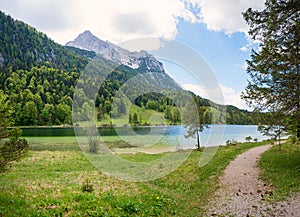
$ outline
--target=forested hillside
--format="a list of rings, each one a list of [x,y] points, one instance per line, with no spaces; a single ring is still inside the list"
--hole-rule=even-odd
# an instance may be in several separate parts
[[[92,58],[96,57],[97,54],[95,52],[81,49],[74,47],[69,46],[65,46],[63,47],[70,51],[83,57],[88,59],[89,60],[94,59]]]
[[[74,89],[83,70],[90,60],[97,55],[93,52],[71,47],[64,47],[54,42],[44,34],[39,32],[25,23],[15,20],[1,12],[0,14],[0,87],[9,98],[14,109],[15,125],[22,126],[71,124],[71,110],[73,102],[73,98]],[[112,101],[117,90],[129,79],[141,72],[126,66],[121,65],[112,72],[101,86],[95,102],[98,120],[104,119],[112,115],[116,117],[126,113],[123,100],[116,100],[119,109],[116,111],[112,109]],[[205,119],[207,123],[212,123],[211,117],[214,117],[213,123],[220,123],[241,124],[254,124],[252,114],[232,106],[221,106],[199,96],[193,95],[195,101],[198,105],[208,111]],[[180,123],[180,117],[172,101],[165,96],[153,93],[140,96],[133,102],[135,104],[144,110],[151,110],[161,112],[165,114],[165,118],[169,120],[169,123]],[[227,109],[226,117],[220,113]]]
[[[9,97],[14,106],[15,114],[15,124],[23,126],[32,125],[56,125],[65,123],[67,124],[71,124],[71,110],[73,101],[72,99],[75,87],[81,72],[71,71],[71,72],[59,69],[50,68],[45,66],[40,67],[32,67],[31,70],[18,70],[14,72],[11,72],[10,76],[4,81],[5,92]],[[126,67],[119,67],[113,72],[112,72],[99,89],[99,94],[96,99],[95,104],[98,109],[98,119],[100,119],[104,116],[110,114],[113,97],[118,88],[128,79],[139,73]]]
[[[49,38],[44,34],[40,32],[28,25],[20,21],[17,21],[0,11],[0,21],[1,25],[0,30],[0,64],[4,71],[14,71],[20,69],[30,70],[33,66],[41,66],[48,65],[46,66],[59,69],[80,71],[87,65],[88,60],[79,55],[77,55],[73,52],[66,49]]]

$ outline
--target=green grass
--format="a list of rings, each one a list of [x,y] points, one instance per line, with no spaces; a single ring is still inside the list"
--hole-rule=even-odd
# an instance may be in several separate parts
[[[30,146],[30,150],[37,151],[79,151],[80,149],[76,139],[76,137],[25,137],[25,139],[29,142]]]
[[[147,110],[143,109],[140,107],[135,105],[131,105],[130,109],[130,113],[133,115],[135,113],[140,117],[142,118],[142,125],[146,123],[153,125],[170,124],[170,121],[165,119],[164,116],[165,115],[164,112],[160,112],[153,110]],[[129,122],[128,115],[124,115],[113,119],[112,118],[107,116],[102,120],[98,122],[98,124],[99,126],[104,125],[110,125],[111,123],[117,126],[120,126],[129,125]],[[140,120],[141,119],[137,120],[140,121]]]
[[[30,144],[30,150],[37,151],[47,151],[45,150],[52,151],[80,151],[80,148],[77,141],[76,137],[72,137],[71,136],[67,137],[25,137],[25,138]],[[121,140],[120,140],[119,136],[101,136],[101,138],[109,148],[126,148],[133,147],[128,144]]]
[[[115,179],[106,175],[95,169],[93,165],[86,159],[84,154],[77,149],[71,150],[71,146],[75,144],[74,138],[56,138],[51,140],[31,138],[30,142],[33,146],[26,157],[12,165],[9,171],[0,175],[0,216],[175,216],[199,216],[203,212],[202,208],[208,199],[217,188],[218,184],[218,178],[231,160],[244,151],[253,147],[264,143],[246,143],[235,146],[220,147],[216,154],[206,166],[202,167],[198,166],[201,153],[197,151],[193,151],[187,160],[171,174],[157,180],[146,182],[128,182]],[[121,155],[125,159],[132,161],[151,161],[159,158],[164,154],[156,154],[152,155],[140,153]],[[87,178],[93,187],[93,192],[82,192],[82,186]],[[68,145],[69,149],[54,149],[64,144]]]
[[[269,199],[274,200],[283,200],[288,197],[289,197],[295,192],[300,192],[300,142],[293,144],[289,142],[282,145],[282,149],[280,152],[278,146],[274,146],[268,151],[263,154],[261,159],[259,165],[262,170],[261,177],[264,181],[274,188],[273,196]]]

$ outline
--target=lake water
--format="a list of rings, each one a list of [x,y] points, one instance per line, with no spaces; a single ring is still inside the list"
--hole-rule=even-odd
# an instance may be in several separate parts
[[[143,143],[143,146],[149,146],[158,143],[162,144],[177,145],[181,146],[183,148],[194,148],[196,142],[195,138],[186,138],[185,135],[187,135],[186,128],[182,126],[156,126],[154,127],[141,127],[129,128],[131,127],[103,128],[99,129],[101,136],[119,136],[120,139],[132,144],[137,143]],[[208,146],[225,145],[227,140],[231,140],[233,139],[240,142],[244,142],[247,136],[251,136],[253,139],[256,138],[260,141],[264,139],[268,139],[270,137],[262,136],[255,125],[211,125],[200,133],[201,146]],[[72,128],[23,128],[23,137],[44,137],[75,136],[74,129]],[[83,131],[77,128],[76,135],[80,136],[84,135]]]

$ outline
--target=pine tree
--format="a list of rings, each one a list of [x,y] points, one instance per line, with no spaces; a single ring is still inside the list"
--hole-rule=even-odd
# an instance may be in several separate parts
[[[0,90],[0,105],[1,103],[0,112],[0,137],[1,141],[0,146],[0,173],[6,170],[8,165],[22,156],[28,149],[28,144],[26,140],[25,139],[21,139],[17,138],[21,135],[22,131],[21,130],[16,128],[12,129],[9,129],[10,126],[12,126],[14,121],[12,116],[13,112],[12,106],[10,104],[9,100],[7,100],[7,95],[4,94],[2,90]],[[9,139],[8,141],[4,142],[6,140],[2,140],[3,139]]]
[[[294,120],[283,124],[288,128],[296,128],[296,135],[300,139],[300,7],[299,0],[266,0],[265,7],[262,11],[257,11],[250,8],[243,14],[244,18],[250,27],[249,35],[255,40],[259,41],[259,51],[252,51],[251,60],[248,60],[248,66],[247,71],[251,78],[242,97],[251,105],[259,111],[278,112],[284,114],[287,119]]]
[[[136,124],[134,125],[138,124],[138,117],[137,113],[134,113],[133,118],[133,124]]]

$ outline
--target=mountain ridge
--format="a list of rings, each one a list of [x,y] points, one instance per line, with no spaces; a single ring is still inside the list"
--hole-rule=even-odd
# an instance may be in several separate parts
[[[0,12],[0,22],[1,26],[0,31],[0,67],[6,71],[9,70],[17,70],[21,69],[28,70],[34,67],[38,67],[44,65],[48,65],[54,68],[60,69],[81,71],[85,67],[88,62],[88,60],[79,55],[67,50],[61,45],[56,43],[45,34],[37,30],[24,22],[15,19],[1,11]]]
[[[103,56],[103,57],[119,64],[125,65],[133,69],[135,69],[142,73],[153,72],[165,73],[165,71],[162,63],[157,60],[154,56],[143,50],[138,52],[131,52],[113,43],[108,41],[104,41],[100,39],[94,35],[88,30],[87,30],[77,36],[73,41],[66,43],[66,46],[69,46],[87,50],[92,51]]]

